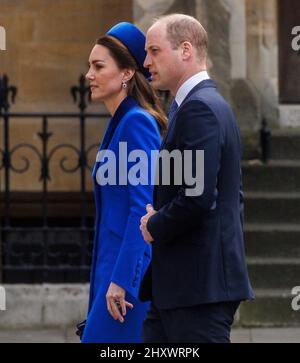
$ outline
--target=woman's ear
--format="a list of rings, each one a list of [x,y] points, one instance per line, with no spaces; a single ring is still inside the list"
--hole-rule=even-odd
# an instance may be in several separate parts
[[[131,69],[127,69],[124,71],[123,82],[129,82],[131,80],[135,73],[135,70]]]

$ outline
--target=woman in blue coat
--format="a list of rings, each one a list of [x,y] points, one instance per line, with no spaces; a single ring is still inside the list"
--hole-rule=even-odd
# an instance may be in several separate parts
[[[92,100],[103,102],[112,116],[100,147],[93,172],[95,192],[96,212],[95,233],[91,273],[89,305],[88,315],[81,342],[103,342],[107,343],[140,342],[142,325],[149,304],[138,301],[138,292],[141,280],[149,264],[151,257],[150,247],[145,243],[139,229],[140,219],[145,213],[146,204],[152,203],[153,187],[151,181],[151,150],[159,150],[161,135],[166,127],[166,119],[158,100],[147,79],[151,76],[143,66],[145,55],[145,36],[131,23],[120,23],[109,30],[107,34],[99,39],[90,54],[89,63],[90,67],[86,77],[90,83]],[[143,175],[133,175],[138,165],[128,155],[134,151],[143,154],[141,160],[137,160]],[[141,182],[135,182],[139,177]]]

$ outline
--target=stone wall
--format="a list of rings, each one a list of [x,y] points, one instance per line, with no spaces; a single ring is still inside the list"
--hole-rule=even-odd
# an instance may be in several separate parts
[[[7,50],[0,53],[0,73],[7,73],[10,77],[10,81],[18,87],[17,103],[11,110],[18,111],[77,111],[69,92],[70,86],[76,84],[79,74],[86,71],[88,54],[96,38],[115,22],[123,20],[133,20],[144,32],[148,29],[154,18],[160,15],[178,12],[195,16],[208,30],[210,43],[208,68],[220,91],[233,106],[240,126],[243,132],[256,132],[260,126],[262,118],[266,118],[271,127],[277,127],[279,123],[278,84],[277,0],[112,0],[91,0],[84,3],[80,0],[64,0],[42,1],[34,0],[20,1],[1,0],[0,24],[6,28]],[[12,120],[11,145],[26,139],[30,140],[39,147],[40,143],[37,133],[41,128],[41,121]],[[56,132],[50,143],[65,141],[67,134],[78,144],[78,124],[76,120],[72,128],[69,121],[57,120],[51,123],[51,129]],[[78,190],[78,184],[74,179],[74,174],[67,179],[60,180],[55,168],[59,163],[59,155],[54,162],[50,187],[54,190]],[[88,123],[87,144],[99,143],[106,123],[91,119]],[[28,175],[29,179],[13,178],[12,187],[16,190],[24,190],[24,184],[31,190],[39,190],[41,186],[38,182],[27,182],[40,172],[33,167]],[[297,124],[299,111],[291,115],[290,108],[286,107],[280,109],[282,119],[286,119],[285,124]],[[100,105],[90,105],[89,110],[95,112],[104,110]],[[35,157],[27,150],[26,155],[31,159]],[[70,164],[77,161],[70,155]]]
[[[4,285],[6,293],[6,310],[0,312],[0,329],[44,328],[59,327],[74,327],[75,334],[75,325],[86,318],[89,294],[89,284],[39,284],[35,285],[23,284],[16,284],[14,285]]]
[[[75,111],[69,91],[70,86],[77,83],[79,74],[86,72],[89,53],[97,37],[104,33],[110,26],[121,20],[132,21],[132,15],[131,0],[91,0],[83,2],[82,0],[52,0],[48,1],[32,0],[1,0],[0,23],[6,28],[7,42],[7,50],[0,55],[0,73],[7,73],[10,77],[11,82],[18,87],[18,98],[14,110],[29,111],[52,111],[63,110]]]
[[[206,1],[208,0],[189,0],[185,1],[179,0],[134,0],[133,7],[134,20],[137,25],[146,32],[153,22],[153,19],[159,16],[174,13],[182,13],[194,16],[200,21],[207,30],[209,34],[209,41],[210,45],[208,66],[210,74],[217,83],[221,93],[229,100],[230,98],[230,88],[229,84],[230,78],[230,66],[231,62],[230,55],[230,51],[228,46],[229,42],[229,19],[230,17],[228,5],[222,0]]]
[[[33,0],[1,0],[0,11],[0,24],[5,27],[7,39],[6,50],[0,52],[0,74],[8,74],[11,84],[17,86],[18,92],[15,105],[11,106],[11,111],[20,112],[77,112],[78,108],[73,102],[70,92],[70,86],[77,85],[79,74],[86,74],[89,53],[97,38],[114,24],[120,21],[132,21],[132,0],[91,0],[83,2],[82,0],[51,0],[47,1]],[[26,174],[11,173],[11,189],[15,191],[40,191],[43,185],[39,182],[40,168],[38,157],[30,150],[24,148],[14,155],[13,161],[16,167],[21,167],[25,165],[22,158],[26,157],[32,165]],[[59,163],[63,156],[67,156],[69,168],[76,165],[77,157],[76,153],[63,150],[54,155],[51,165],[51,179],[48,189],[58,191],[74,191],[79,190],[79,174],[66,174],[61,171]],[[37,134],[43,127],[40,119],[10,119],[10,147],[23,142],[29,143],[41,150],[41,141]],[[79,120],[53,119],[49,121],[49,130],[53,134],[49,140],[49,149],[57,144],[67,142],[79,146]],[[88,119],[87,124],[87,146],[101,141],[106,124],[106,120]],[[88,106],[88,112],[101,112],[105,111],[101,104]],[[0,173],[0,190],[4,190],[3,169]],[[3,147],[2,121],[1,124],[0,148]],[[90,162],[93,163],[96,153],[96,149],[90,155]],[[88,188],[91,188],[91,177],[87,177]]]
[[[275,126],[278,124],[278,50],[277,27],[277,0],[246,0],[246,7],[247,29],[247,79],[251,81],[259,95],[260,103],[261,117],[266,118],[270,125]]]
[[[40,329],[55,328],[59,329],[68,328],[73,328],[75,333],[75,325],[86,318],[87,308],[88,308],[89,288],[89,284],[40,284],[34,285],[17,284],[13,285],[4,285],[6,292],[6,311],[0,311],[0,329]],[[240,315],[238,311],[235,318],[235,326],[238,326],[240,319]]]

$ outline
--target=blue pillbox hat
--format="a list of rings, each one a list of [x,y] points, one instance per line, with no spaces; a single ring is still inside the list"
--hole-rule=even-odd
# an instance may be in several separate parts
[[[144,34],[134,25],[130,23],[126,22],[121,22],[112,27],[106,34],[107,35],[115,37],[125,45],[137,63],[141,72],[142,72],[146,79],[150,79],[151,75],[148,69],[144,68],[143,64],[146,57],[145,45],[146,39]]]

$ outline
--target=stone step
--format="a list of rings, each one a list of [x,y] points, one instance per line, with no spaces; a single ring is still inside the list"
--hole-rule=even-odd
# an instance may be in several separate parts
[[[291,295],[291,290],[255,289],[256,298],[254,301],[242,303],[237,318],[237,325],[248,327],[272,327],[279,326],[277,327],[290,326],[300,326],[300,310],[296,311],[292,310],[292,301],[295,296]]]
[[[296,160],[296,159],[300,160],[300,135],[291,133],[292,134],[274,134],[271,139],[271,158],[280,160],[285,159]]]
[[[264,165],[258,161],[244,162],[242,163],[243,175],[243,183],[244,191],[271,192],[300,192],[300,162],[287,160],[278,161],[272,160],[268,165]]]
[[[89,292],[89,284],[76,283],[72,284],[59,283],[57,284],[4,284],[6,295],[6,311],[0,311],[1,316],[0,321],[0,330],[6,329],[47,328],[60,328],[71,327],[74,329],[75,325],[86,316]]]
[[[294,257],[296,258],[300,258],[300,226],[297,224],[250,224],[246,223],[244,228],[245,236],[246,255],[249,257],[255,257],[288,258]]]
[[[278,160],[300,160],[300,129],[295,129],[287,130],[289,129],[282,130],[271,130],[272,133],[270,145],[270,153],[271,159]],[[258,131],[254,133],[247,133],[242,135],[242,139],[243,159],[247,160],[252,159],[258,159],[261,157],[260,144],[260,136]]]
[[[248,223],[283,223],[300,224],[300,193],[278,193],[256,192],[245,192],[245,220]]]
[[[278,289],[286,289],[290,290],[294,287],[300,285],[300,258],[249,258],[248,256],[247,261],[249,274],[252,285],[254,289],[261,289],[265,288]]]

